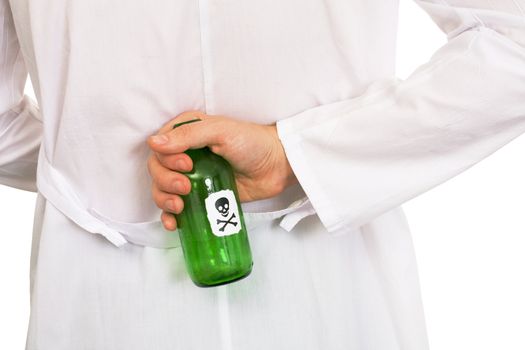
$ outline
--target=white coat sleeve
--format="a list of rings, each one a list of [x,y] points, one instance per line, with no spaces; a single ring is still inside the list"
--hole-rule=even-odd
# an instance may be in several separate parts
[[[42,125],[39,110],[35,103],[23,92],[28,73],[22,56],[8,0],[0,0],[0,184],[28,191],[36,192],[36,172],[37,158],[42,135]]]
[[[449,37],[447,43],[405,80],[394,79],[376,82],[361,96],[311,108],[277,122],[277,131],[293,170],[321,221],[328,231],[334,231],[344,226],[356,228],[368,222],[377,216],[438,185],[470,167],[525,132],[525,0],[426,0],[417,2]]]

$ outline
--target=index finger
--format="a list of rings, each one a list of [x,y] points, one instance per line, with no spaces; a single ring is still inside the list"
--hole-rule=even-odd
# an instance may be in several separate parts
[[[206,114],[198,110],[190,110],[192,111],[187,111],[180,114],[173,118],[161,127],[157,132],[157,134],[163,134],[168,132],[172,130],[174,125],[175,124],[189,121],[195,119],[199,119],[204,120],[207,116]]]

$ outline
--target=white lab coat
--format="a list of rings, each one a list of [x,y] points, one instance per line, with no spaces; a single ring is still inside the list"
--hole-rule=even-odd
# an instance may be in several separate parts
[[[54,1],[0,0],[0,183],[38,193],[31,259],[31,312],[27,342],[27,350],[116,349],[136,350],[201,349],[381,349],[422,350],[428,348],[410,231],[399,205],[475,164],[525,131],[525,0],[417,0],[450,40],[404,82],[394,76],[397,1],[393,0],[175,0],[169,1],[125,0]],[[196,288],[187,275],[177,233],[164,230],[150,192],[146,138],[174,116],[191,108],[261,123],[276,122],[279,136],[299,183],[275,198],[244,204],[254,258],[253,274],[238,282],[214,288]],[[22,94],[27,72],[32,80],[38,104]]]

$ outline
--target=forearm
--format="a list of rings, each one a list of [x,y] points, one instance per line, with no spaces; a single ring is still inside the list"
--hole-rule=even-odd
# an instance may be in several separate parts
[[[391,209],[458,174],[525,132],[525,23],[517,8],[517,14],[479,9],[466,9],[444,5],[426,4],[449,36],[449,42],[405,81],[395,80],[376,82],[360,97],[311,109],[277,123],[279,134],[294,172],[324,224],[331,231],[344,226],[360,226],[382,213]],[[483,14],[489,26],[477,21]]]
[[[42,124],[38,107],[29,97],[23,94],[24,87],[27,77],[27,72],[16,34],[15,28],[8,1],[0,0],[0,143],[0,184],[30,191],[36,191],[36,169],[38,153],[42,136]]]

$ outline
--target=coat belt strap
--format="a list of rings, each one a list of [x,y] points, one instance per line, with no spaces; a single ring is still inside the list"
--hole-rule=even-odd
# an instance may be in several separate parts
[[[114,245],[120,247],[129,242],[139,245],[160,248],[171,248],[180,246],[178,231],[170,231],[165,229],[160,220],[144,222],[121,222],[107,217],[93,208],[86,207],[66,177],[53,167],[44,151],[45,146],[40,147],[37,169],[37,187],[39,192],[62,213],[88,232],[102,235]],[[287,231],[291,231],[297,222],[306,216],[314,214],[315,212],[308,198],[304,197],[281,210],[266,212],[247,212],[243,211],[248,231],[258,226],[261,222],[268,221],[283,217],[279,225]]]

